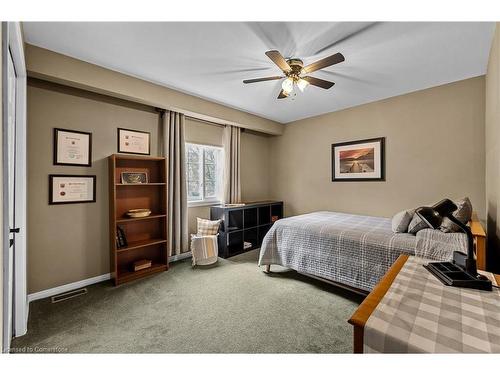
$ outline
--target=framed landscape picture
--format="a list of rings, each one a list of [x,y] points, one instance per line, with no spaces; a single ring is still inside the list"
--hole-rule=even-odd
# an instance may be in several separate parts
[[[96,202],[96,175],[49,175],[49,205],[63,204],[80,203]]]
[[[122,128],[118,128],[118,152],[121,153],[137,154],[142,155],[150,155],[150,133],[146,132]]]
[[[332,181],[385,181],[385,137],[361,140],[332,144]]]
[[[92,163],[92,134],[88,132],[77,131],[73,130],[54,128],[54,138],[53,163],[54,165],[90,167]]]

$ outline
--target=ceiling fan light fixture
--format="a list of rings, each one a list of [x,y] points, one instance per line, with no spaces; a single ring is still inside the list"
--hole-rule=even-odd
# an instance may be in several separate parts
[[[293,91],[293,88],[294,82],[292,78],[288,77],[283,81],[282,86],[283,91],[288,95],[289,94]]]
[[[297,94],[294,88],[296,84],[301,92],[305,91],[306,87],[310,85],[327,90],[331,88],[336,83],[329,81],[305,75],[345,61],[344,56],[340,53],[329,56],[315,62],[304,67],[304,63],[301,59],[292,57],[287,59],[284,58],[278,50],[270,50],[265,53],[268,58],[282,71],[283,75],[249,79],[243,80],[243,84],[248,84],[260,82],[280,80],[285,78],[282,82],[281,89],[276,99],[283,99],[291,96],[292,101]]]
[[[301,78],[300,78],[297,83],[297,85],[301,92],[304,92],[305,88],[309,85],[309,82]]]

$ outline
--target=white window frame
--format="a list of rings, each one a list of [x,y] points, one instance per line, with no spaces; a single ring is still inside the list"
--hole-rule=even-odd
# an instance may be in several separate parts
[[[223,175],[223,170],[220,171],[219,175],[221,179],[220,183],[221,185],[219,188],[219,197],[215,197],[205,198],[205,175],[204,177],[205,165],[204,150],[208,148],[209,149],[217,149],[221,151],[220,164],[221,162],[220,168],[224,168],[223,162],[224,158],[224,149],[222,146],[218,146],[210,144],[204,144],[193,142],[186,142],[186,151],[189,146],[195,146],[200,148],[202,152],[201,153],[202,160],[201,164],[201,168],[199,168],[201,187],[203,198],[200,200],[190,201],[188,196],[188,207],[196,207],[213,205],[222,203],[223,185],[222,177]],[[187,157],[186,159],[186,165],[187,163]]]

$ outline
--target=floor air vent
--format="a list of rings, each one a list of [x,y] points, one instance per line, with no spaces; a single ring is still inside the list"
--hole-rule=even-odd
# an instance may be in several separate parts
[[[55,303],[63,301],[82,295],[87,294],[87,288],[79,288],[81,289],[77,289],[63,293],[57,295],[52,297],[51,298],[52,303]]]

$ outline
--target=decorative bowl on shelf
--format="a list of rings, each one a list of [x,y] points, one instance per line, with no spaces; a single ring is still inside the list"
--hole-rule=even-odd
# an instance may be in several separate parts
[[[132,218],[137,218],[146,217],[152,214],[150,209],[131,209],[126,212],[126,215]]]

